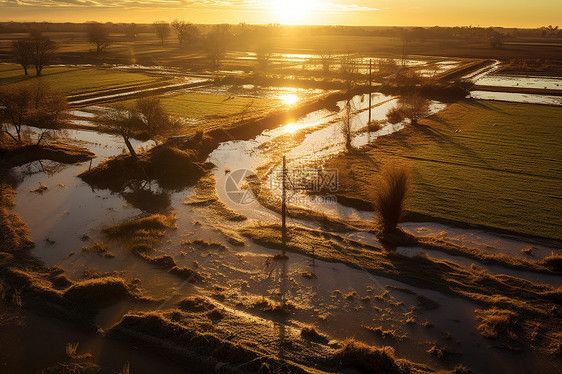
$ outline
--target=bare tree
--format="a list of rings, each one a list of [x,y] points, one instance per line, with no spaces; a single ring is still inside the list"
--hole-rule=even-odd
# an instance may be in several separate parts
[[[344,80],[346,87],[347,93],[350,94],[356,83],[359,77],[357,63],[353,55],[349,53],[342,55],[340,62],[340,77]]]
[[[334,60],[334,54],[332,50],[328,49],[324,49],[319,52],[320,59],[322,64],[323,71],[326,75],[330,73],[330,68]]]
[[[136,159],[137,154],[130,140],[132,137],[139,136],[161,139],[171,133],[179,127],[180,123],[166,114],[158,98],[147,97],[138,99],[134,108],[119,108],[107,111],[102,118],[101,123],[101,128],[109,132],[117,133],[122,136],[131,156]]]
[[[347,100],[344,108],[342,121],[340,125],[340,129],[344,138],[345,142],[345,146],[347,150],[351,150],[353,148],[352,145],[353,131],[352,127],[353,111],[351,100]]]
[[[199,31],[196,26],[190,23],[186,23],[185,21],[181,21],[176,18],[171,24],[172,28],[175,30],[178,40],[180,47],[184,46],[184,43],[189,43],[194,41],[199,35]]]
[[[137,116],[138,116],[147,135],[156,140],[161,140],[174,133],[180,126],[180,122],[167,114],[164,109],[159,98],[155,97],[145,97],[137,100],[136,105]]]
[[[107,47],[112,43],[109,37],[109,32],[106,26],[100,23],[96,22],[88,22],[86,25],[89,42],[96,45],[96,52],[100,53]]]
[[[32,126],[44,129],[37,140],[37,145],[55,131],[60,130],[64,124],[66,119],[66,111],[68,107],[66,98],[62,93],[49,89],[43,82],[35,82],[34,84],[30,84],[7,87],[0,89],[0,122],[3,124],[2,131],[7,134],[18,143],[22,143],[22,135],[24,128]],[[15,135],[9,131],[8,126],[13,128]]]
[[[257,68],[262,71],[267,71],[269,67],[271,58],[273,54],[273,49],[272,42],[269,38],[260,42],[256,50]]]
[[[157,37],[160,39],[162,45],[164,45],[164,41],[169,37],[170,31],[170,26],[167,22],[163,21],[158,21],[153,23]]]
[[[135,150],[130,140],[139,130],[139,122],[135,112],[124,108],[114,108],[116,109],[107,110],[104,114],[101,119],[100,129],[119,134],[123,139],[132,157],[136,159],[137,155]]]
[[[31,40],[32,49],[31,50],[32,61],[35,67],[37,76],[40,76],[44,67],[50,64],[54,55],[56,49],[56,45],[53,41],[48,38],[44,37],[38,37]]]
[[[230,30],[230,25],[216,25],[207,33],[206,38],[206,46],[209,58],[214,66],[217,68],[219,67],[226,54],[226,48],[228,44],[230,37],[229,28]]]
[[[28,75],[28,66],[32,64],[32,50],[31,41],[26,39],[22,39],[20,40],[13,41],[12,47],[12,51],[14,55],[16,62],[22,66],[24,70],[25,75]]]
[[[410,119],[411,124],[416,125],[419,119],[427,116],[430,114],[429,101],[418,93],[411,93],[411,94],[400,96],[397,107],[389,110],[387,114],[388,122],[395,123],[401,122],[404,119]]]

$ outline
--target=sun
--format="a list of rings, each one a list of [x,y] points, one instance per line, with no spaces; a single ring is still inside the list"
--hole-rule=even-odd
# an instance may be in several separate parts
[[[273,13],[273,19],[276,23],[287,24],[299,24],[306,23],[312,14],[316,4],[315,4],[317,0],[269,0],[271,9]]]

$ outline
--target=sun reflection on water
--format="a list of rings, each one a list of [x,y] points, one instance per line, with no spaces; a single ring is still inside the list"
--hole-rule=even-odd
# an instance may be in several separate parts
[[[298,131],[298,126],[294,123],[290,123],[284,126],[284,131],[288,133],[294,133],[297,129]]]
[[[280,96],[280,100],[283,101],[284,104],[288,105],[292,105],[298,102],[299,101],[299,97],[295,94],[284,94]]]

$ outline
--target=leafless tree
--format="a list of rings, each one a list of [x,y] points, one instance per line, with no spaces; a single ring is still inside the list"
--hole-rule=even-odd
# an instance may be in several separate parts
[[[14,41],[13,40],[12,49],[16,62],[22,66],[24,70],[25,75],[28,75],[28,66],[32,64],[32,48],[31,41],[27,39],[21,39]]]
[[[226,49],[229,42],[230,36],[230,25],[223,24],[221,25],[214,25],[212,29],[207,33],[206,38],[206,46],[209,58],[214,66],[217,68],[219,67],[226,54]]]
[[[430,114],[429,101],[418,93],[411,93],[400,97],[396,108],[390,109],[386,116],[390,123],[396,123],[400,122],[404,119],[409,119],[412,125],[417,124],[418,120],[427,116]]]
[[[348,53],[341,56],[340,63],[340,77],[344,80],[348,94],[350,94],[356,83],[359,77],[357,63],[353,55]]]
[[[157,37],[160,39],[162,45],[164,45],[164,41],[169,37],[170,31],[170,26],[167,22],[163,21],[158,21],[153,23]]]
[[[172,28],[175,30],[178,40],[180,47],[183,47],[186,42],[189,43],[194,41],[199,35],[199,31],[196,26],[190,23],[186,23],[185,21],[181,21],[176,18],[171,24]]]
[[[101,118],[100,129],[118,134],[122,137],[132,157],[136,159],[137,155],[135,150],[130,140],[139,130],[140,123],[136,114],[133,110],[129,110],[124,108],[114,108],[110,110],[107,110]]]
[[[37,76],[40,76],[44,67],[50,64],[54,55],[56,49],[56,45],[53,41],[46,37],[38,37],[32,39],[31,42],[32,49],[31,50],[32,61],[35,67]]]
[[[334,54],[332,50],[328,49],[324,49],[319,52],[320,59],[321,61],[324,74],[329,74],[330,72],[330,68],[334,61]]]
[[[145,97],[137,100],[136,105],[136,109],[137,115],[142,123],[142,126],[147,135],[156,140],[161,140],[174,133],[180,126],[180,122],[167,114],[162,105],[159,98],[155,97]]]
[[[146,98],[138,99],[134,108],[117,108],[106,112],[103,116],[101,122],[101,129],[121,135],[132,157],[136,159],[137,154],[130,140],[132,138],[136,136],[148,137],[159,140],[165,137],[174,131],[179,127],[180,123],[166,114],[158,98]]]
[[[44,129],[37,140],[37,144],[44,140],[52,133],[62,128],[66,119],[66,111],[68,107],[66,98],[62,93],[49,89],[43,82],[36,82],[33,84],[29,84],[7,87],[0,89],[0,123],[2,123],[2,131],[8,135],[18,143],[22,143],[22,136],[24,128],[33,126]],[[15,135],[7,128],[12,127],[15,132]]]
[[[267,71],[269,67],[271,58],[273,54],[273,47],[272,42],[269,38],[260,42],[257,47],[256,52],[257,68],[262,71]]]
[[[112,43],[109,37],[109,32],[106,26],[100,23],[96,22],[88,22],[86,25],[89,42],[96,45],[96,52],[100,53],[107,47]]]
[[[353,110],[353,106],[351,100],[347,100],[345,106],[343,113],[342,121],[340,125],[340,129],[344,138],[345,142],[345,146],[347,150],[351,150],[352,148],[353,129],[352,128]]]

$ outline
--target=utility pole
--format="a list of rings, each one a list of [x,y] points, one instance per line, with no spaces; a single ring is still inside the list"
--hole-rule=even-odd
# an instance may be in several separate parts
[[[285,249],[287,240],[286,223],[286,214],[287,210],[286,205],[286,172],[287,174],[286,167],[286,157],[287,156],[283,155],[282,186],[282,255],[285,256]]]
[[[371,115],[372,95],[372,59],[370,59],[369,66],[369,90],[368,119],[367,131],[368,135],[368,143],[370,143],[370,133]]]

